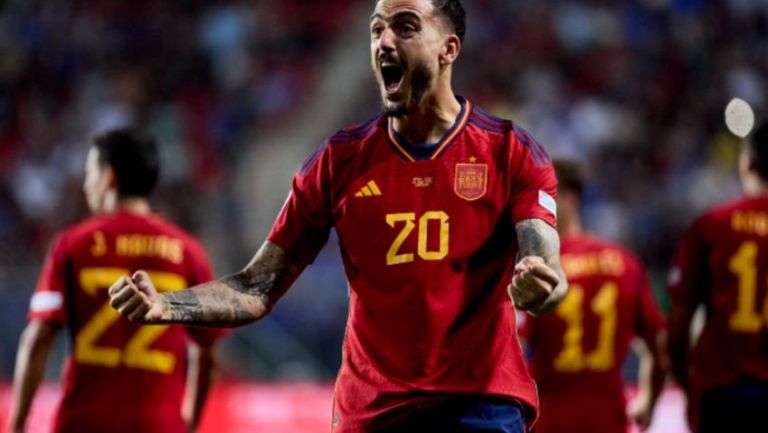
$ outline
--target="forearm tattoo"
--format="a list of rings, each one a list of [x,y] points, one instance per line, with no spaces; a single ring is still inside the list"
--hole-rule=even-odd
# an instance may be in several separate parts
[[[240,272],[182,291],[166,294],[166,301],[169,311],[170,321],[203,326],[235,326],[255,321],[264,316],[287,289],[298,274],[295,269],[287,264],[285,253],[273,244],[262,247],[248,266]]]
[[[258,271],[248,272],[243,272],[222,278],[221,282],[239,293],[258,297],[265,305],[269,303],[271,293],[273,292],[278,276],[278,272],[267,272],[259,273]]]
[[[197,295],[192,290],[183,290],[185,291],[174,292],[167,295],[166,299],[170,309],[172,321],[201,321],[203,317],[203,310]]]
[[[518,241],[518,249],[520,257],[531,256],[537,256],[543,258],[546,264],[559,266],[559,247],[560,243],[557,231],[542,220],[534,219],[527,219],[516,224],[516,228]]]
[[[560,240],[557,231],[552,227],[540,219],[529,219],[516,223],[519,257],[537,256],[542,258],[546,264],[558,274],[560,281],[558,285],[554,287],[552,293],[547,300],[538,307],[532,310],[535,313],[540,314],[548,312],[555,308],[564,297],[567,291],[567,280],[560,264]]]

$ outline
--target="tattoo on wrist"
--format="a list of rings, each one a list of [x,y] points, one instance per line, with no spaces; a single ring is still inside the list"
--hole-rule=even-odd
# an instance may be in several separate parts
[[[204,317],[203,308],[197,295],[192,290],[184,290],[182,291],[170,293],[165,296],[170,309],[171,320],[176,322],[199,321]]]

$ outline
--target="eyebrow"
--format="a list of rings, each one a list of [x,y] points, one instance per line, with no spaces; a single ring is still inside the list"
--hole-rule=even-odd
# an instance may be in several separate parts
[[[391,17],[392,19],[413,18],[420,22],[421,20],[421,16],[415,12],[409,11],[400,11],[395,14]],[[385,16],[377,12],[371,16],[370,21],[372,21],[376,19],[380,19],[385,20]]]

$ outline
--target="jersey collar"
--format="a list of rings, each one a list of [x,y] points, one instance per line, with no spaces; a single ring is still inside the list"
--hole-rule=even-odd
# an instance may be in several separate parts
[[[461,109],[454,124],[449,131],[447,131],[438,143],[434,146],[434,150],[430,153],[421,155],[413,151],[413,147],[404,140],[397,132],[394,127],[392,118],[388,116],[388,134],[389,140],[393,147],[399,155],[407,161],[413,162],[419,160],[434,160],[438,158],[462,132],[468,121],[471,110],[471,103],[463,97],[457,97],[461,105]]]

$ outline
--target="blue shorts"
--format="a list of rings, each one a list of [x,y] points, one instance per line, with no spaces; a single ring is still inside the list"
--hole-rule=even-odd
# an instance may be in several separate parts
[[[702,393],[699,406],[699,427],[696,433],[715,433],[728,432],[751,433],[763,433],[768,432],[768,382],[763,382],[745,377],[738,380],[732,384],[724,387],[707,390]]]
[[[525,433],[526,429],[522,407],[513,401],[490,397],[477,397],[452,400],[432,406],[412,411],[406,415],[399,416],[380,429],[376,429],[375,433],[424,433],[428,432],[457,433]]]

